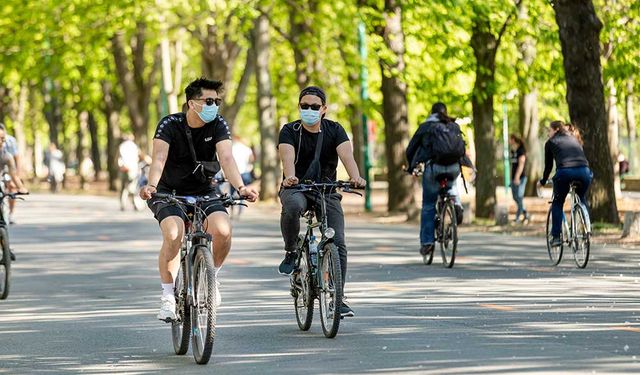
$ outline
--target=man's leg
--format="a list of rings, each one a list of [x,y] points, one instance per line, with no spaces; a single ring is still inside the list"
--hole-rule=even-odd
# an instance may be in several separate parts
[[[232,232],[230,218],[224,207],[218,206],[219,211],[213,212],[207,216],[207,225],[206,229],[207,233],[211,234],[213,238],[213,250],[214,272],[216,277],[215,292],[217,306],[221,305],[221,297],[219,289],[218,273],[230,251],[231,243],[231,236]]]
[[[295,265],[295,252],[297,243],[297,239],[300,231],[300,216],[304,213],[307,208],[307,199],[305,194],[293,189],[283,189],[280,193],[280,198],[282,206],[281,217],[281,232],[284,240],[286,253],[284,258],[279,267],[279,273],[288,275],[292,273]]]
[[[120,207],[121,211],[124,211],[126,207],[127,194],[128,177],[126,173],[120,172]]]
[[[158,315],[158,319],[167,321],[176,319],[175,310],[174,283],[175,277],[180,266],[179,257],[179,253],[184,233],[184,222],[180,216],[169,216],[161,220],[160,225],[163,237],[163,241],[158,260],[159,270],[163,292],[161,300],[161,308]]]

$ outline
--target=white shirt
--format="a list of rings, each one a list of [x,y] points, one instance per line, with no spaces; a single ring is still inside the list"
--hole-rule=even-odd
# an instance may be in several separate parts
[[[232,154],[237,166],[240,173],[246,173],[252,171],[251,159],[253,155],[252,149],[240,142],[233,142],[232,147]]]
[[[134,142],[130,140],[126,140],[120,144],[119,149],[119,154],[118,165],[121,167],[125,167],[129,172],[137,171],[138,167],[139,155],[139,148]]]

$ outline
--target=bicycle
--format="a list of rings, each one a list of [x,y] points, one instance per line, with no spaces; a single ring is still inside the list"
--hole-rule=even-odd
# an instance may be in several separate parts
[[[328,226],[326,210],[326,195],[334,193],[339,189],[345,193],[361,194],[351,190],[355,188],[348,182],[342,181],[327,183],[317,183],[299,184],[286,189],[297,189],[300,193],[309,192],[316,194],[318,198],[316,204],[308,208],[303,215],[306,221],[306,231],[304,235],[299,234],[296,252],[297,258],[294,272],[290,275],[291,293],[293,298],[297,324],[302,331],[309,330],[312,322],[314,309],[315,299],[319,300],[320,321],[324,335],[328,338],[334,338],[338,333],[341,317],[340,310],[343,298],[343,284],[340,259],[337,247],[333,241],[335,230]],[[317,248],[313,228],[319,228],[321,235]],[[319,217],[315,214],[319,208]]]
[[[214,202],[219,202],[226,207],[238,204],[239,200],[226,195],[206,196],[180,196],[164,193],[157,193],[153,196],[160,198],[156,203],[175,203],[180,207],[188,218],[185,222],[185,233],[180,251],[180,266],[175,283],[176,315],[178,319],[170,321],[172,325],[172,338],[175,354],[184,355],[188,350],[190,337],[191,339],[194,358],[198,364],[207,364],[212,353],[215,334],[217,314],[216,297],[216,276],[214,270],[212,236],[205,231],[206,214],[202,208],[203,203]],[[191,216],[188,210],[193,210]]]
[[[558,265],[562,258],[564,244],[572,247],[575,263],[578,268],[585,268],[589,260],[590,250],[591,224],[589,215],[586,208],[575,191],[580,183],[575,181],[570,184],[569,197],[570,195],[570,223],[567,223],[566,217],[563,211],[561,238],[561,244],[558,246],[551,246],[552,234],[551,236],[552,219],[551,206],[549,209],[546,222],[546,241],[548,254],[553,266]]]
[[[458,239],[457,232],[457,220],[455,208],[455,197],[449,194],[448,181],[455,181],[454,176],[449,174],[438,174],[435,179],[439,182],[440,188],[436,203],[435,226],[435,244],[439,247],[444,267],[448,268],[452,268],[454,264],[456,255]],[[432,263],[435,251],[435,247],[430,253],[423,256],[423,263],[429,265]]]
[[[8,217],[3,210],[0,210],[1,219],[0,222],[0,244],[1,248],[0,255],[0,299],[6,299],[8,296],[10,288],[11,264],[12,260],[8,230]],[[9,197],[9,199],[23,199],[17,195],[26,195],[29,193],[5,193],[3,186],[0,190],[0,205],[4,205],[5,201],[5,198]]]

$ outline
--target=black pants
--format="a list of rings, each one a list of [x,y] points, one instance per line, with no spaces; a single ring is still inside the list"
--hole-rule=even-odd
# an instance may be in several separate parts
[[[282,189],[280,192],[280,198],[282,206],[281,219],[281,231],[284,239],[286,251],[292,251],[296,250],[297,239],[300,232],[300,217],[310,206],[315,204],[317,218],[320,214],[320,205],[319,198],[316,198],[316,194],[309,192],[300,192],[293,189]],[[335,230],[334,242],[338,249],[340,260],[343,287],[346,281],[347,263],[347,252],[344,234],[344,216],[340,201],[343,198],[338,194],[326,194],[326,212],[328,225]]]

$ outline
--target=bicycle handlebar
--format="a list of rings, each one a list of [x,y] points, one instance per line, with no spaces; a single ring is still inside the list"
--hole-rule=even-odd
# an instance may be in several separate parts
[[[153,194],[153,197],[157,197],[166,201],[173,201],[178,203],[182,203],[190,205],[197,205],[198,203],[213,202],[220,202],[225,207],[234,205],[243,204],[242,201],[248,197],[234,198],[227,194],[225,194],[218,196],[181,196],[168,193],[163,193],[157,192]]]
[[[16,196],[23,195],[29,195],[29,192],[25,193],[16,192],[14,193],[4,193],[0,192],[0,199],[5,198],[3,197],[8,197],[11,199],[20,199]]]
[[[363,190],[365,187],[357,187],[348,181],[344,181],[338,180],[338,181],[322,183],[314,182],[300,183],[292,186],[284,187],[282,188],[287,189],[295,189],[301,191],[316,191],[328,189],[340,189],[345,192],[350,193],[361,195],[359,192],[351,191],[354,190]]]

